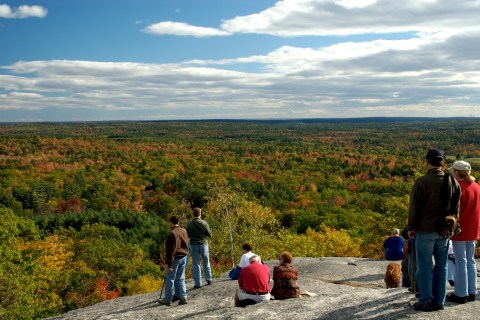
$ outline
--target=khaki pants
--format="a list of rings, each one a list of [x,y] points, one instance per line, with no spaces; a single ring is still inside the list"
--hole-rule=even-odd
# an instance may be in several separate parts
[[[254,295],[245,293],[242,289],[237,289],[235,296],[235,306],[239,306],[239,301],[245,300],[246,299],[250,299],[256,302],[257,303],[270,300],[271,295],[268,293],[264,295]]]

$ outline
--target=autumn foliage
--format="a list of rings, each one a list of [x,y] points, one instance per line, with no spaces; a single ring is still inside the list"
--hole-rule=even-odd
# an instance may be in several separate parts
[[[425,172],[424,154],[428,148],[441,148],[447,156],[447,164],[459,159],[470,161],[474,175],[480,170],[480,120],[474,119],[391,119],[264,121],[204,121],[0,124],[0,319],[36,319],[50,316],[119,296],[159,290],[164,273],[161,263],[164,253],[164,240],[169,231],[168,217],[179,215],[185,224],[191,217],[191,207],[200,206],[213,231],[210,252],[215,275],[238,263],[243,242],[249,242],[263,259],[276,259],[281,251],[288,250],[298,257],[346,256],[381,257],[383,237],[394,227],[402,228],[406,221],[410,190],[416,178]]]

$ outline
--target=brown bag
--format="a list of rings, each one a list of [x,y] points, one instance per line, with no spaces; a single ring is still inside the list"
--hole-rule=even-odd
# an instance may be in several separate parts
[[[457,227],[457,219],[456,217],[452,215],[447,215],[449,216],[446,216],[443,222],[443,224],[440,231],[440,235],[446,238],[453,236]]]

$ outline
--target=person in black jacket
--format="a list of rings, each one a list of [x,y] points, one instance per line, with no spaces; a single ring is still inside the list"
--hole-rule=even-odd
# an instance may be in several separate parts
[[[419,301],[413,305],[416,310],[427,311],[442,310],[446,297],[448,242],[448,237],[444,237],[439,232],[447,214],[458,217],[461,190],[457,182],[449,175],[445,175],[442,170],[445,160],[443,153],[437,149],[428,150],[426,157],[428,169],[427,174],[417,179],[411,191],[408,221],[407,225],[409,239],[415,239],[416,259],[416,278],[420,293]]]

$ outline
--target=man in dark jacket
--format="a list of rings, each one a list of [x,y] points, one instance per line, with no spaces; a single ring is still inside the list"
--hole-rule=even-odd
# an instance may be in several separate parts
[[[194,281],[194,288],[201,288],[202,286],[200,259],[202,259],[205,278],[208,286],[212,283],[212,275],[209,257],[209,248],[208,239],[213,235],[207,222],[201,219],[202,213],[201,208],[193,208],[194,219],[188,222],[187,226],[187,230],[190,242],[190,253],[192,257],[192,274]]]
[[[420,294],[419,301],[413,305],[416,310],[427,311],[434,311],[443,309],[446,295],[447,262],[448,252],[448,239],[439,234],[440,227],[445,219],[446,214],[458,216],[459,202],[461,191],[457,182],[449,176],[445,176],[442,170],[445,158],[442,152],[436,149],[428,150],[426,157],[428,169],[427,174],[417,179],[411,192],[408,221],[408,235],[411,239],[415,239],[416,259],[416,278]],[[433,266],[432,256],[435,263]]]
[[[188,254],[188,235],[185,229],[179,226],[179,221],[177,217],[173,216],[170,218],[171,226],[171,231],[166,240],[166,277],[164,281],[165,293],[164,299],[159,299],[159,304],[170,306],[172,302],[172,294],[175,289],[175,296],[180,299],[179,304],[186,304],[187,300],[185,278],[186,258]]]

